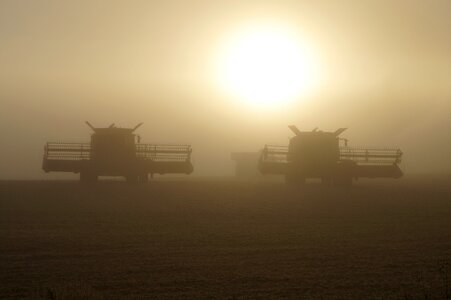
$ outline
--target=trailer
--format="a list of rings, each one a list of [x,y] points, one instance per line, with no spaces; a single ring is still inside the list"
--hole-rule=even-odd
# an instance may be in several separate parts
[[[396,148],[376,148],[354,147],[348,146],[348,140],[339,136],[348,128],[341,128],[333,132],[318,131],[315,127],[314,131],[301,131],[296,127],[292,125],[289,127],[295,135],[290,141],[288,146],[265,145],[259,160],[259,169],[262,174],[277,174],[284,175],[287,184],[303,184],[308,178],[318,178],[325,184],[351,185],[352,181],[361,178],[402,178],[403,173],[399,166],[403,154],[401,150]]]
[[[143,183],[148,182],[150,176],[157,174],[189,174],[193,172],[193,167],[191,163],[191,156],[192,150],[190,145],[141,144],[139,136],[133,133],[143,124],[141,123],[133,128],[118,128],[113,124],[105,128],[97,128],[86,122],[93,131],[90,143],[48,142],[45,146],[42,167],[45,172],[69,172],[80,174],[80,181],[84,183],[96,182],[99,176],[118,176],[125,177],[128,182],[134,183],[139,182]]]

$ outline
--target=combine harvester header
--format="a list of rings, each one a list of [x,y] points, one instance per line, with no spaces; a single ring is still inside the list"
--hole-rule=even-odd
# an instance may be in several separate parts
[[[309,178],[319,178],[325,184],[334,183],[344,185],[351,185],[353,179],[364,178],[397,178],[402,177],[403,173],[399,167],[401,161],[402,153],[401,149],[373,148],[354,148],[348,146],[348,140],[338,137],[348,128],[340,128],[334,132],[325,132],[316,130],[302,132],[295,125],[288,126],[295,135],[290,141],[288,147],[284,146],[265,145],[259,161],[259,169],[262,174],[284,174],[288,184],[302,184]]]
[[[44,172],[67,172],[80,173],[80,182],[96,182],[99,176],[124,176],[128,182],[147,182],[149,175],[158,174],[192,174],[191,154],[192,150],[190,145],[140,144],[140,137],[133,133],[143,124],[141,123],[133,128],[118,128],[113,124],[105,128],[97,128],[86,122],[93,131],[90,143],[59,143],[51,142],[47,143],[44,149],[43,168]]]

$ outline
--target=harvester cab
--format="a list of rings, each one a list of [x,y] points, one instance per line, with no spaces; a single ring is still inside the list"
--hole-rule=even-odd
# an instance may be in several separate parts
[[[136,146],[135,144],[136,136],[133,132],[143,124],[141,123],[133,128],[118,128],[113,124],[106,128],[95,128],[88,122],[85,123],[93,130],[93,134],[91,136],[91,156],[92,160],[105,166],[111,166],[130,163],[132,161],[136,158]]]
[[[328,166],[337,162],[339,158],[339,134],[345,130],[345,128],[341,128],[335,132],[325,132],[316,130],[309,132],[301,132],[294,126],[288,126],[296,135],[290,139],[288,150],[288,155],[287,160],[295,164],[323,166]]]
[[[191,154],[192,150],[190,145],[141,144],[139,136],[134,133],[142,124],[142,122],[133,128],[118,128],[113,124],[105,128],[97,128],[86,122],[93,132],[90,143],[57,143],[51,142],[47,143],[44,150],[43,169],[46,173],[53,171],[79,173],[81,182],[96,182],[99,176],[123,176],[130,182],[148,182],[149,175],[160,174],[189,174],[194,170],[191,161]]]
[[[353,148],[348,146],[348,140],[339,136],[348,128],[340,128],[333,132],[326,132],[315,130],[302,132],[296,126],[288,126],[295,135],[290,140],[288,147],[283,146],[265,145],[259,163],[259,169],[264,174],[284,174],[287,183],[303,183],[308,178],[319,178],[324,183],[351,184],[353,179],[364,177],[370,178],[385,177],[399,178],[403,175],[398,165],[401,160],[402,152],[398,149],[376,148]]]

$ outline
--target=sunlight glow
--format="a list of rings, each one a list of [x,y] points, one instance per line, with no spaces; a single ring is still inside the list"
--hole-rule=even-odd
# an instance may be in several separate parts
[[[242,101],[246,101],[258,106],[270,107],[295,100],[312,89],[317,82],[318,70],[312,50],[306,47],[297,36],[284,27],[268,26],[255,26],[246,30],[240,30],[240,34],[234,36],[227,44],[221,58],[219,74],[223,88]]]

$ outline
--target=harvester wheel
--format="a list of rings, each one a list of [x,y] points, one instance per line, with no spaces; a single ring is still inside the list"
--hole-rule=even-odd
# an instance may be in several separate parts
[[[87,176],[86,172],[82,171],[80,173],[80,183],[87,183],[87,179],[86,176]]]
[[[126,181],[129,183],[133,183],[133,184],[138,182],[138,178],[139,179],[137,175],[130,175],[126,176]]]
[[[351,177],[337,177],[339,178],[335,178],[334,181],[335,185],[346,187],[348,187],[352,186],[353,180],[353,178]]]
[[[291,185],[301,185],[305,184],[305,179],[304,177],[297,174],[289,174],[289,173],[285,175],[285,180],[286,184]]]
[[[85,170],[80,172],[80,182],[86,184],[93,183],[97,182],[98,178],[97,174],[94,173],[94,172],[87,170]]]
[[[143,183],[144,184],[149,182],[149,179],[148,174],[142,174],[138,176],[138,179],[139,183]]]
[[[332,183],[332,178],[328,177],[322,177],[321,180],[321,184],[324,185],[328,186],[329,185]]]

